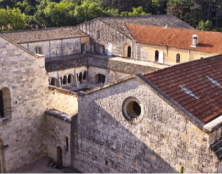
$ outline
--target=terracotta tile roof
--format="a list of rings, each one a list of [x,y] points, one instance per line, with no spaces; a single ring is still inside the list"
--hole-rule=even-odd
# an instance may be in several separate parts
[[[197,30],[191,30],[175,28],[167,28],[151,26],[144,26],[140,25],[126,24],[132,35],[138,42],[153,44],[158,45],[165,45],[169,46],[182,48],[187,49],[202,51],[213,53],[222,53],[222,46],[221,42],[222,38],[222,33],[216,32],[209,32]],[[192,35],[195,35],[193,34],[197,34],[199,43],[196,48],[191,48]]]
[[[24,30],[9,32],[4,32],[0,33],[2,34],[9,38],[17,43],[29,42],[40,41],[58,39],[69,38],[86,36],[88,35],[84,33],[78,29],[74,27],[57,27],[55,28],[38,29],[30,30]]]
[[[149,81],[175,101],[201,121],[201,122],[206,123],[219,116],[222,114],[222,59],[222,55],[216,56],[200,60],[198,60],[177,65],[144,75]]]

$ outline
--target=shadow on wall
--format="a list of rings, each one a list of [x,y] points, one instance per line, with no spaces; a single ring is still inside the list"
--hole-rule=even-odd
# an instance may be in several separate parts
[[[129,173],[140,172],[177,172],[170,166],[168,162],[164,160],[160,157],[161,151],[161,142],[149,137],[143,133],[143,137],[141,131],[143,127],[148,126],[143,120],[137,124],[131,124],[127,123],[121,112],[116,109],[114,105],[115,101],[111,102],[98,104],[101,100],[115,94],[117,97],[118,93],[114,90],[110,90],[110,93],[101,92],[95,93],[90,96],[84,96],[79,99],[79,115],[77,120],[72,122],[72,127],[76,127],[78,129],[70,135],[75,139],[75,143],[73,147],[74,151],[72,154],[72,166],[83,172],[125,172]],[[152,150],[146,144],[146,138],[152,139]],[[104,108],[115,110],[111,112],[116,114],[111,115]],[[127,89],[122,88],[121,93],[127,91]],[[101,108],[100,104],[103,105]]]

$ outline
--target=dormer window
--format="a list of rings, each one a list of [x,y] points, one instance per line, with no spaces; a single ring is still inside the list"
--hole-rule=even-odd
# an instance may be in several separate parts
[[[42,54],[42,48],[40,47],[36,47],[35,49],[35,53],[38,54]]]
[[[97,31],[97,39],[100,40],[100,31]]]

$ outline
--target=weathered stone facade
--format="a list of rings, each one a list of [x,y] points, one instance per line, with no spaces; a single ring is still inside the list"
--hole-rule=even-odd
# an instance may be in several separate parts
[[[10,104],[7,109],[10,109],[11,117],[7,119],[3,117],[0,121],[1,122],[0,131],[1,129],[0,139],[1,137],[2,152],[0,158],[1,172],[9,172],[47,156],[47,150],[46,145],[44,142],[45,138],[46,124],[44,120],[46,110],[54,108],[74,115],[77,111],[77,97],[73,94],[69,95],[69,91],[63,92],[53,91],[48,89],[48,77],[45,70],[45,62],[43,56],[37,56],[26,50],[22,47],[12,42],[6,38],[0,36],[0,61],[1,65],[0,69],[2,76],[0,83],[0,89],[8,89],[10,92]]]
[[[203,132],[193,124],[185,118],[183,114],[176,110],[150,87],[139,80],[133,79],[113,86],[78,97],[79,110],[78,115],[78,121],[72,123],[78,128],[77,133],[73,134],[75,137],[75,158],[72,162],[73,166],[84,172],[175,172],[179,172],[180,166],[184,165],[185,172],[217,172],[218,163],[219,161],[214,152],[209,149],[210,135]],[[144,111],[143,120],[136,124],[130,124],[124,117],[122,113],[122,107],[124,100],[129,97],[135,97],[142,103]]]
[[[70,143],[71,123],[71,119],[72,115],[68,115],[59,111],[55,110],[48,110],[45,115],[47,131],[45,142],[46,140],[48,156],[50,156],[54,161],[58,161],[58,153],[57,148],[61,148],[62,152],[60,155],[61,155],[62,163],[63,166],[68,167],[70,166],[71,155],[70,151],[71,151],[70,147]]]

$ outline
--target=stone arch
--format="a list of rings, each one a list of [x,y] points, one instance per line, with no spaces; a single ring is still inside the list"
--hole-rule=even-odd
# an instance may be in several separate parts
[[[0,91],[0,117],[4,117],[11,118],[11,94],[9,88],[4,87],[4,89],[3,87]]]
[[[53,76],[50,80],[50,85],[54,86],[58,86],[58,80],[54,77]]]
[[[104,84],[105,82],[105,77],[106,79],[105,75],[101,74],[97,74],[95,77],[95,83],[100,84]]]
[[[131,58],[132,52],[131,46],[129,44],[125,44],[124,49],[124,57],[127,57]]]
[[[72,84],[73,83],[74,75],[70,74],[68,76],[68,84]]]
[[[66,85],[67,83],[67,78],[66,74],[63,78],[63,85]]]
[[[87,71],[84,71],[83,76],[83,80],[87,80]]]

